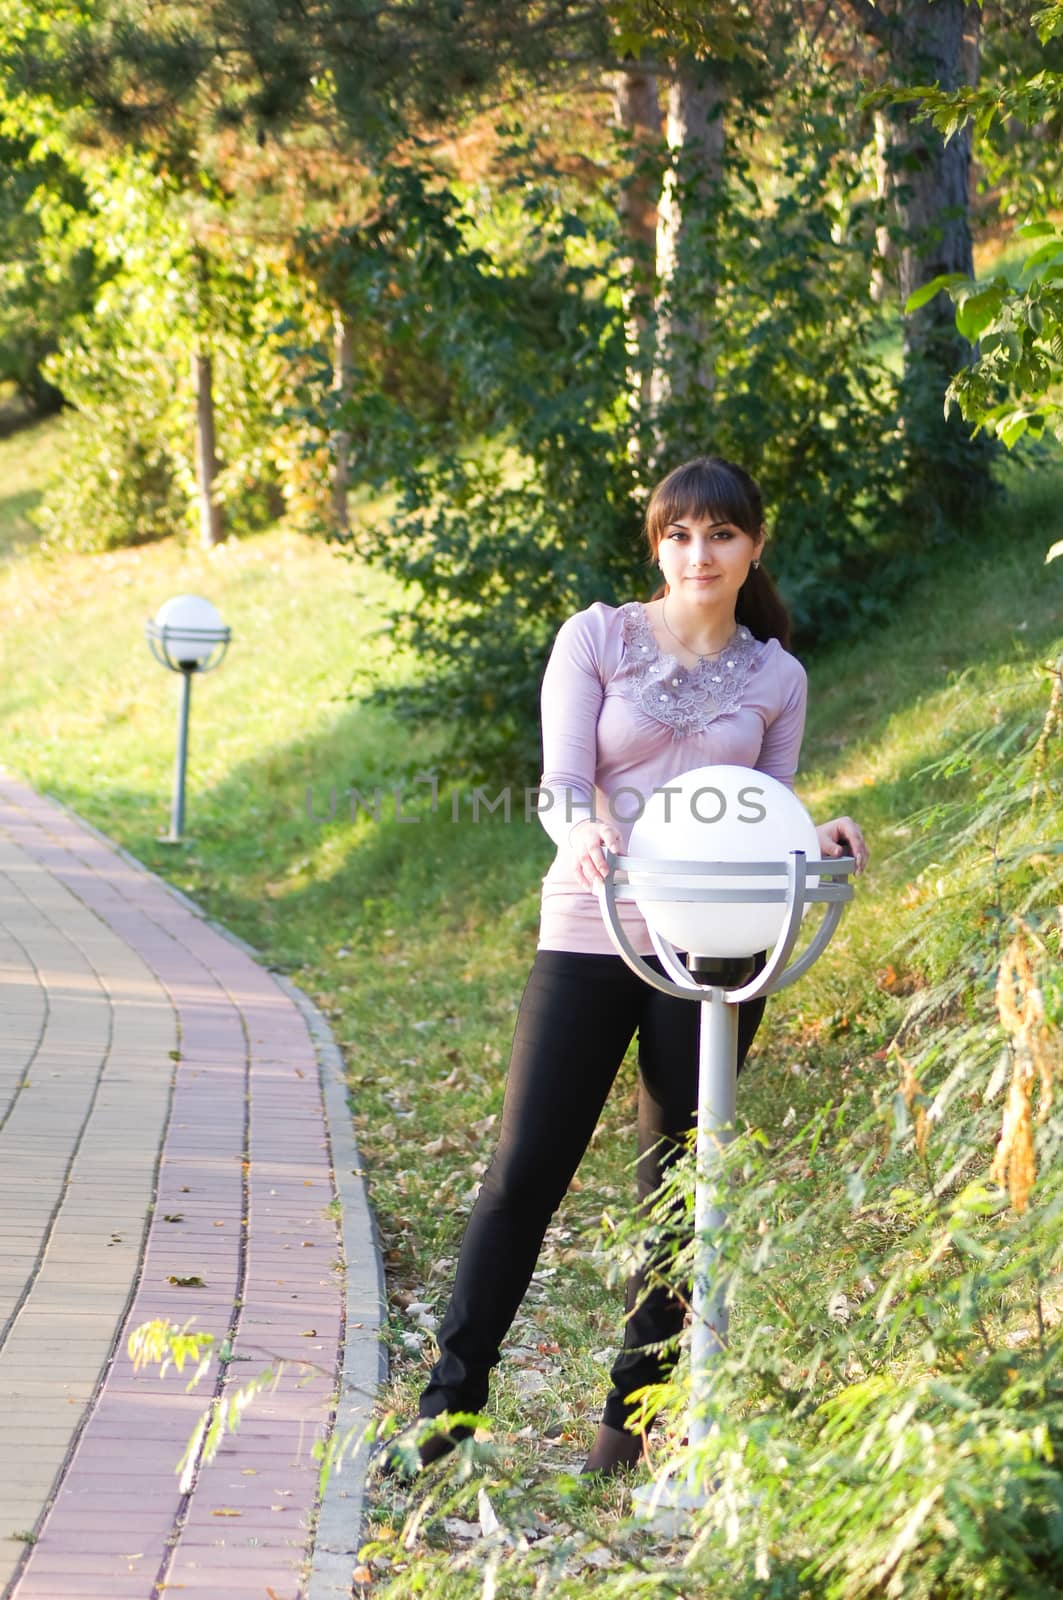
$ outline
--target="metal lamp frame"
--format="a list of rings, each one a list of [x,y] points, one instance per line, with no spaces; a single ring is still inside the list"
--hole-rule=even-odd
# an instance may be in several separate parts
[[[226,653],[231,637],[230,627],[199,629],[181,625],[159,624],[152,618],[145,626],[146,636],[153,655],[160,664],[172,670],[187,674],[208,672],[219,666]],[[183,661],[171,654],[171,641],[178,638],[208,645],[212,648],[203,660]]]

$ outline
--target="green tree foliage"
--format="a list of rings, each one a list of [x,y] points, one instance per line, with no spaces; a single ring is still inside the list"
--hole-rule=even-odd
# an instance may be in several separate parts
[[[888,603],[885,557],[914,554],[897,507],[904,460],[893,381],[872,351],[879,326],[866,296],[872,231],[859,203],[860,176],[845,158],[844,88],[828,74],[813,87],[795,71],[788,92],[744,107],[719,201],[689,232],[689,255],[674,288],[686,307],[709,304],[711,389],[686,391],[652,418],[635,452],[625,345],[629,259],[611,199],[561,180],[527,140],[508,157],[519,178],[488,181],[464,204],[442,177],[400,171],[385,182],[380,223],[343,241],[349,275],[337,290],[355,328],[371,327],[379,354],[364,352],[345,414],[362,479],[399,490],[385,521],[371,519],[354,534],[358,552],[416,583],[416,600],[395,616],[396,631],[425,665],[425,676],[400,701],[413,714],[447,718],[456,751],[487,765],[515,753],[532,762],[537,688],[547,648],[563,617],[596,599],[614,603],[652,589],[639,539],[641,509],[650,486],[644,462],[672,436],[739,459],[760,477],[772,507],[776,540],[770,558],[794,608],[802,644],[868,624]],[[325,370],[305,400],[312,415],[334,420]],[[815,133],[795,149],[796,124]]]
[[[560,618],[595,596],[614,599],[631,588],[639,563],[631,501],[633,470],[623,446],[624,334],[589,233],[595,217],[575,215],[548,183],[516,182],[508,234],[492,252],[476,241],[477,218],[442,184],[408,167],[386,178],[377,225],[343,240],[344,298],[356,331],[371,321],[373,345],[356,360],[354,391],[344,410],[362,480],[398,490],[386,516],[361,523],[352,536],[358,552],[414,583],[415,600],[394,616],[397,635],[427,664],[427,679],[400,698],[407,711],[450,721],[457,746],[488,760],[516,747],[527,757],[541,663]],[[320,417],[327,370],[305,402]]]
[[[1063,103],[1051,91],[1052,75],[1063,71],[1063,39],[1050,29],[1051,13],[1042,0],[986,0],[981,37],[981,86],[991,92],[983,99],[987,108],[996,97],[1002,102],[998,114],[980,119],[976,126],[983,194],[979,204],[979,218],[991,226],[1002,220],[1014,224],[1056,206],[1063,182]],[[1008,109],[1006,97],[1024,85],[1021,118]]]
[[[330,0],[309,9],[298,0],[198,0],[194,7],[148,8],[134,0],[64,0],[43,17],[29,0],[4,0],[18,21],[19,41],[0,61],[15,84],[32,92],[44,80],[58,102],[87,109],[118,137],[166,142],[183,125],[283,130],[338,119],[366,143],[383,151],[413,123],[432,123],[476,103],[515,71],[548,80],[561,57],[592,52],[605,57],[608,31],[605,7],[582,0],[358,0]]]
[[[292,227],[277,223],[283,208],[273,196],[247,195],[247,154],[232,142],[196,140],[193,117],[176,118],[156,147],[115,139],[91,93],[97,81],[85,64],[123,32],[104,8],[59,4],[47,19],[22,0],[5,0],[0,9],[0,115],[9,136],[26,142],[38,168],[67,175],[38,185],[21,225],[34,228],[35,273],[48,284],[76,285],[79,263],[91,261],[93,277],[41,371],[78,413],[70,435],[69,469],[46,497],[38,516],[50,542],[101,549],[194,527],[196,499],[194,357],[204,353],[213,362],[217,436],[222,469],[214,487],[234,530],[260,525],[278,514],[286,500],[301,501],[318,493],[312,449],[317,443],[304,427],[297,442],[275,416],[291,394],[292,372],[277,329],[288,320],[307,345],[327,328],[328,317],[292,260]]]
[[[64,252],[55,236],[59,216],[83,214],[87,202],[79,175],[56,153],[36,150],[34,139],[5,126],[0,119],[0,384],[12,383],[30,409],[47,409],[59,404],[60,394],[42,378],[42,362],[56,349],[74,318],[87,310],[99,281],[99,270],[93,250],[82,243]]]

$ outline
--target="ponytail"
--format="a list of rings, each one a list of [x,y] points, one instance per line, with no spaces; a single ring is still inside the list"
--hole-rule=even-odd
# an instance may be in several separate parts
[[[746,626],[755,638],[763,642],[773,638],[777,639],[784,649],[789,649],[791,638],[791,621],[786,607],[772,577],[762,565],[750,571],[738,594],[735,613],[737,622]]]

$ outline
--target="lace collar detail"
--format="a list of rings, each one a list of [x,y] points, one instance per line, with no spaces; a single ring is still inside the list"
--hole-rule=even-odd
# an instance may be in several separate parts
[[[747,628],[740,624],[725,648],[715,657],[703,657],[689,668],[661,650],[642,603],[636,601],[623,605],[621,630],[629,666],[629,678],[636,701],[647,714],[672,729],[674,738],[699,733],[720,717],[736,710],[760,650],[757,642]]]

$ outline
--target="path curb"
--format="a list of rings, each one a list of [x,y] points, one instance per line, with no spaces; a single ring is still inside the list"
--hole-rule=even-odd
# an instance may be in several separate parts
[[[328,1024],[315,1004],[284,977],[273,974],[304,1014],[318,1054],[331,1145],[335,1187],[341,1203],[341,1226],[345,1264],[346,1319],[342,1369],[333,1436],[346,1443],[339,1466],[330,1472],[320,1506],[307,1600],[350,1599],[352,1566],[362,1539],[369,1449],[363,1438],[376,1397],[388,1374],[387,1349],[381,1335],[386,1316],[386,1294],[382,1257],[352,1128],[343,1059]]]

